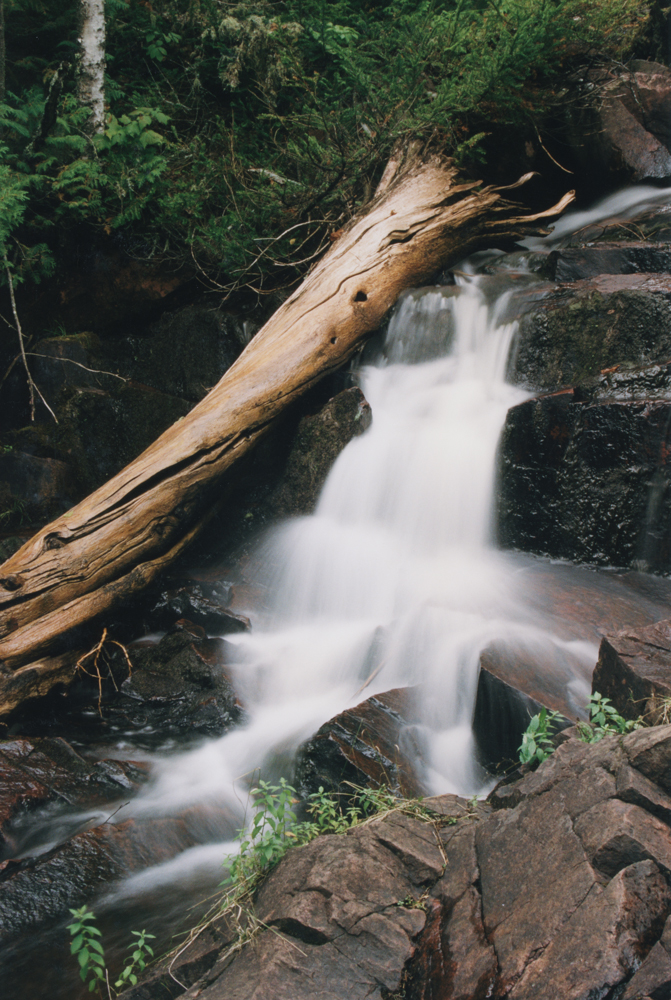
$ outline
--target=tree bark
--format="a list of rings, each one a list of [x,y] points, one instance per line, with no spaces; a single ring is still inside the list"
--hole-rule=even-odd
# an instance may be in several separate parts
[[[80,61],[77,84],[77,92],[80,103],[91,110],[86,130],[92,135],[102,132],[105,124],[104,93],[105,47],[105,21],[104,0],[79,0],[79,31]]]
[[[151,582],[197,535],[215,486],[218,495],[232,487],[231,466],[255,444],[288,405],[322,377],[341,366],[378,325],[404,289],[425,283],[436,271],[479,249],[538,231],[533,222],[559,214],[573,199],[572,191],[548,211],[527,217],[502,196],[508,188],[481,187],[479,182],[460,183],[453,162],[436,157],[422,163],[405,164],[372,201],[365,214],[354,220],[293,294],[267,322],[207,397],[108,483],[39,532],[0,568],[0,657],[6,674],[53,651],[63,634],[105,612]],[[3,683],[0,671],[0,712],[8,710],[2,695]]]

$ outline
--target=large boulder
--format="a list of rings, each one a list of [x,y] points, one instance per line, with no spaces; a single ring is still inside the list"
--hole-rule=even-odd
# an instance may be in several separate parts
[[[496,788],[487,803],[468,803],[452,795],[425,799],[422,810],[409,805],[339,836],[324,836],[287,854],[256,895],[254,917],[262,922],[249,944],[236,951],[229,926],[219,928],[220,942],[205,941],[208,970],[198,977],[196,942],[179,960],[193,959],[193,973],[185,976],[182,996],[211,1000],[246,1000],[254,995],[272,1000],[310,1000],[317,995],[339,1000],[403,996],[410,1000],[486,1000],[585,1000],[598,997],[643,996],[662,997],[670,979],[671,895],[668,884],[671,844],[668,822],[671,801],[655,781],[671,775],[671,726],[588,745],[568,738],[541,767]],[[124,995],[127,1000],[149,1000],[163,996],[164,980],[150,973],[145,981]]]
[[[417,691],[412,688],[401,688],[371,697],[329,720],[307,741],[298,748],[295,783],[304,798],[320,789],[351,795],[353,786],[378,788],[389,787],[398,794],[410,797],[421,793],[421,785],[415,769],[419,750],[413,738],[413,725],[419,720],[415,701]]]

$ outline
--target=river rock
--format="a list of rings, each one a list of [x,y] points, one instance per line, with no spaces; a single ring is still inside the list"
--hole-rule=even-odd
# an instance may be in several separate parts
[[[358,387],[352,387],[337,394],[316,414],[303,417],[298,426],[285,467],[280,480],[270,497],[268,503],[274,517],[281,517],[312,514],[327,476],[340,452],[356,436],[360,435],[370,426],[372,418],[370,406]]]
[[[177,817],[106,822],[73,835],[63,843],[41,854],[14,861],[5,861],[0,872],[0,939],[3,943],[39,924],[66,915],[69,908],[81,905],[110,883],[153,865],[168,861],[184,850],[209,840],[223,839],[232,835],[233,825],[230,815],[224,813],[205,815],[202,810],[193,810]]]
[[[623,801],[617,789],[635,785],[631,771],[665,796],[648,774],[671,773],[671,726],[586,744],[570,737],[538,769],[495,789],[488,803],[468,803],[452,795],[425,799],[425,812],[391,813],[340,836],[322,836],[306,846],[288,852],[255,897],[255,915],[265,924],[240,952],[230,952],[230,935],[220,947],[220,959],[213,960],[207,944],[209,970],[179,995],[202,1000],[245,1000],[253,995],[273,1000],[385,998],[402,995],[408,1000],[486,1000],[585,1000],[589,997],[612,997],[667,996],[670,893],[667,878],[671,837],[668,826],[644,807]],[[128,1000],[148,1000],[162,996],[158,979],[148,980],[123,996]]]
[[[44,811],[48,806],[53,814],[60,807],[91,807],[114,801],[123,795],[134,794],[147,777],[147,766],[126,760],[106,760],[92,761],[84,758],[61,738],[19,739],[0,741],[0,860],[14,856],[21,848],[24,826],[37,809]]]
[[[671,367],[666,364],[643,369],[602,374],[602,382],[528,400],[509,410],[500,445],[500,483],[498,501],[498,533],[502,545],[579,561],[631,567],[665,573],[671,564],[671,498],[668,457],[671,410]]]
[[[108,691],[104,712],[105,718],[118,726],[133,730],[157,732],[163,737],[170,735],[192,736],[220,734],[241,720],[242,708],[237,698],[226,664],[228,653],[225,639],[209,639],[202,628],[187,621],[180,621],[175,629],[163,637],[158,644],[131,649],[132,672],[122,683],[118,695]]]
[[[609,242],[602,244],[590,244],[586,246],[561,248],[547,252],[542,274],[560,283],[566,283],[593,278],[603,275],[620,275],[638,273],[671,273],[671,248],[670,244],[630,243]]]
[[[230,588],[217,582],[210,584],[203,582],[188,581],[171,587],[167,586],[154,601],[145,616],[151,630],[172,629],[179,619],[186,619],[203,628],[211,635],[221,635],[232,633],[249,631],[251,627],[249,619],[230,610],[227,605]]]
[[[302,744],[297,754],[295,784],[303,798],[319,790],[320,786],[327,790],[352,795],[352,785],[360,787],[389,787],[398,794],[413,796],[421,793],[421,786],[414,767],[419,751],[414,739],[413,725],[417,720],[414,705],[415,690],[411,688],[403,688],[376,695],[336,716],[323,725],[311,739]]]

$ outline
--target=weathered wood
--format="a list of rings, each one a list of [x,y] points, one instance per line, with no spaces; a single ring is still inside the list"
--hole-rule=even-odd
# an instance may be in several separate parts
[[[97,491],[36,534],[0,568],[0,658],[7,672],[46,654],[64,632],[94,618],[147,585],[184,549],[200,528],[209,487],[230,488],[230,478],[222,475],[256,443],[286,406],[327,373],[341,366],[379,324],[404,288],[420,284],[441,268],[484,246],[531,233],[535,221],[559,214],[573,198],[572,192],[546,212],[524,217],[502,194],[511,188],[481,187],[477,182],[459,183],[452,161],[435,158],[407,167],[386,183],[363,216],[356,218],[290,298],[275,313],[205,399],[167,431],[153,445]]]

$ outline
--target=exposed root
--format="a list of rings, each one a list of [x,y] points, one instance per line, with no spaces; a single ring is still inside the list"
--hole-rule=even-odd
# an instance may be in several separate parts
[[[111,680],[117,692],[118,688],[105,647],[106,643],[119,647],[124,656],[128,669],[128,677],[132,676],[132,664],[126,647],[122,643],[107,638],[107,628],[104,628],[101,638],[93,648],[79,658],[75,666],[75,672],[79,671],[87,676],[97,680],[98,686],[98,712],[102,718],[102,695],[103,675],[100,669],[101,660],[106,670],[106,679]],[[93,657],[92,669],[86,666],[87,662]]]

